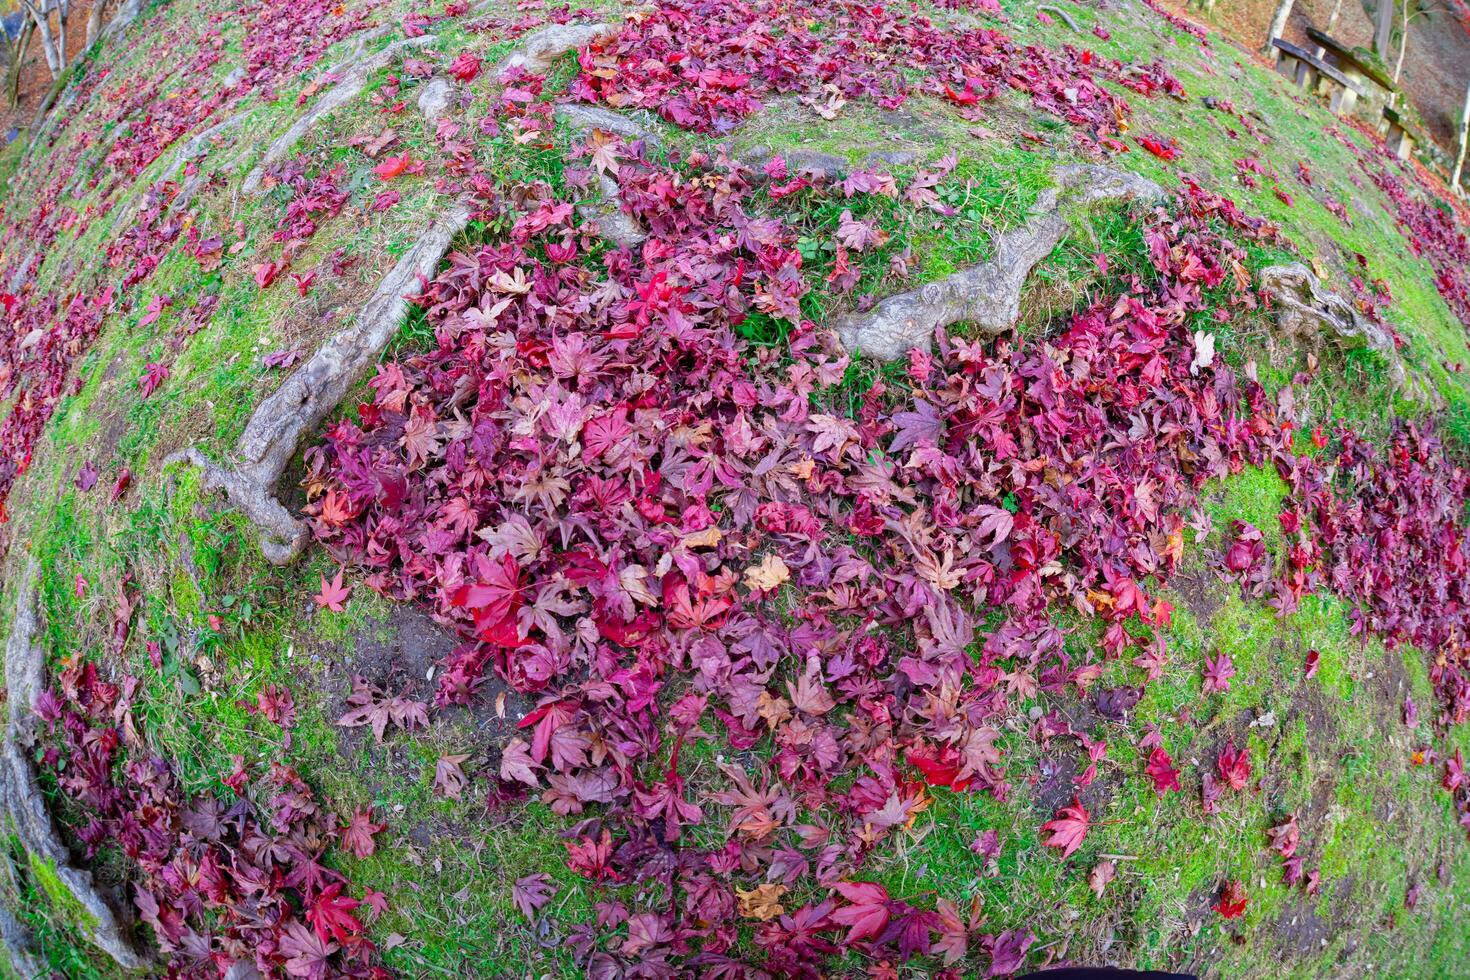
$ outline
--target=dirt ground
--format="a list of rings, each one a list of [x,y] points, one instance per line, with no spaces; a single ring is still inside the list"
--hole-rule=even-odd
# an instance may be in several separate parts
[[[1420,112],[1432,138],[1446,149],[1453,147],[1455,126],[1470,83],[1470,32],[1445,12],[1411,22],[1408,46],[1401,83],[1411,102]],[[1278,0],[1226,0],[1216,6],[1213,18],[1222,31],[1248,48],[1257,48],[1264,38]],[[1350,46],[1371,48],[1373,29],[1371,16],[1362,0],[1341,0],[1341,11],[1331,34]],[[1297,0],[1284,37],[1291,42],[1307,46],[1306,29],[1312,25],[1324,30],[1337,0]],[[1187,14],[1198,18],[1197,11],[1183,10]],[[1175,1],[1174,6],[1184,9],[1185,3]]]
[[[33,37],[22,66],[17,106],[12,107],[0,96],[0,135],[8,134],[12,128],[23,128],[29,124],[37,107],[53,84],[54,80],[46,64],[39,39]],[[93,5],[93,0],[72,0],[67,23],[67,57],[68,63],[80,53],[84,46],[87,20]],[[7,11],[11,5],[0,1],[0,11]]]

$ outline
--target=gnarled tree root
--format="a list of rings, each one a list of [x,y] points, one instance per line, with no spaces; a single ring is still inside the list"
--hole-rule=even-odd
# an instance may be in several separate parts
[[[1256,275],[1260,289],[1269,296],[1275,309],[1278,324],[1288,336],[1304,337],[1324,333],[1345,347],[1371,349],[1396,362],[1397,356],[1392,338],[1385,330],[1362,315],[1349,300],[1335,293],[1328,292],[1319,279],[1305,264],[1297,262],[1264,268]],[[1316,331],[1308,327],[1309,322],[1318,324]]]
[[[150,962],[137,951],[120,917],[95,886],[90,872],[72,866],[69,852],[59,836],[40,787],[27,746],[34,741],[38,720],[31,708],[44,685],[44,653],[34,640],[40,628],[36,601],[37,563],[32,560],[21,578],[11,630],[5,649],[5,672],[9,705],[8,719],[0,746],[0,802],[5,832],[17,839],[26,853],[54,869],[55,875],[85,913],[83,923],[92,942],[126,970],[147,968]],[[21,962],[26,950],[23,931],[13,919],[4,923],[6,951],[16,951],[13,961]]]
[[[308,529],[275,498],[276,488],[304,436],[314,431],[372,365],[401,326],[407,307],[406,294],[416,286],[420,276],[431,277],[455,236],[464,229],[471,213],[468,204],[455,203],[432,223],[379,284],[350,327],[338,332],[254,411],[237,443],[234,466],[212,462],[193,446],[175,453],[163,461],[165,466],[183,462],[202,468],[206,487],[221,491],[258,528],[260,549],[268,561],[281,566],[295,560],[305,547]]]
[[[602,197],[602,202],[586,202],[578,206],[578,213],[586,222],[597,227],[602,236],[619,247],[632,248],[642,244],[649,235],[635,218],[623,210],[618,183],[612,176],[602,172],[598,177],[598,184]],[[556,109],[556,116],[578,132],[598,130],[618,136],[629,142],[640,140],[655,146],[659,143],[657,135],[633,119],[600,107],[566,103]]]
[[[242,192],[249,195],[260,193],[266,169],[280,162],[301,139],[323,118],[349,102],[361,92],[373,74],[386,67],[402,52],[435,41],[434,35],[427,34],[416,37],[401,39],[390,44],[382,50],[370,55],[356,55],[330,72],[342,76],[335,84],[320,96],[304,114],[270,144],[261,160],[240,185]]]
[[[1136,175],[1095,166],[1068,166],[1056,170],[1057,186],[1043,191],[1025,224],[998,237],[992,260],[960,271],[944,279],[884,299],[867,312],[840,316],[832,325],[845,347],[882,360],[898,359],[914,347],[929,350],[935,331],[962,321],[973,324],[981,333],[996,335],[1011,329],[1019,315],[1021,294],[1028,275],[1065,237],[1070,226],[1064,208],[1113,201],[1162,199],[1163,191],[1154,183]]]
[[[501,67],[501,71],[518,66],[531,74],[545,74],[562,55],[614,34],[620,29],[617,25],[606,23],[588,24],[564,24],[547,26],[526,35],[521,49],[508,57]]]

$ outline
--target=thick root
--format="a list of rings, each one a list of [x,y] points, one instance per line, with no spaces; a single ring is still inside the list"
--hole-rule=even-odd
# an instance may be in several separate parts
[[[5,673],[10,714],[0,747],[0,802],[3,806],[4,830],[17,840],[26,853],[54,868],[56,877],[84,911],[90,940],[124,969],[135,970],[149,966],[149,960],[138,953],[120,917],[95,886],[90,872],[73,867],[69,853],[58,834],[26,746],[34,743],[38,721],[32,709],[44,686],[44,650],[34,641],[41,628],[36,598],[38,564],[32,559],[21,580],[11,630],[5,649]],[[24,932],[11,929],[5,920],[15,921],[8,914],[1,919],[7,951],[12,952],[13,962],[21,962],[26,950]]]
[[[214,463],[193,447],[172,454],[164,464],[187,463],[202,468],[208,488],[220,490],[257,527],[262,554],[273,564],[283,565],[295,560],[305,547],[308,529],[275,498],[276,489],[304,437],[315,430],[375,361],[399,329],[407,309],[406,295],[416,288],[420,277],[431,277],[456,236],[469,221],[470,208],[458,202],[438,217],[381,281],[350,327],[338,332],[254,411],[236,447],[234,468]]]
[[[971,323],[980,333],[996,335],[1012,328],[1019,314],[1021,294],[1031,270],[1063,240],[1070,226],[1063,209],[1069,205],[1088,205],[1106,201],[1139,200],[1153,201],[1164,197],[1161,189],[1152,182],[1132,174],[1091,166],[1070,166],[1057,170],[1058,186],[1042,192],[1027,223],[998,237],[993,259],[917,289],[887,297],[868,312],[851,314],[837,319],[833,326],[845,347],[882,360],[895,360],[914,348],[929,350],[935,331],[959,322]]]
[[[373,55],[356,56],[330,72],[340,75],[340,80],[318,98],[306,112],[270,144],[261,160],[241,184],[241,191],[248,195],[260,194],[266,169],[285,159],[290,150],[315,127],[321,119],[345,105],[360,93],[374,73],[388,66],[403,51],[430,43],[435,39],[434,35],[426,34],[419,37],[399,39]]]

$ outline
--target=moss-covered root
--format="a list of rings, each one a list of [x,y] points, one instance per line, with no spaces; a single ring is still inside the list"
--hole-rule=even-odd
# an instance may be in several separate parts
[[[1164,192],[1153,182],[1132,174],[1096,166],[1067,166],[1056,171],[1058,186],[1043,191],[1027,223],[998,237],[993,259],[922,287],[886,298],[870,311],[841,317],[833,325],[845,346],[884,360],[895,360],[914,347],[929,350],[935,331],[961,321],[968,321],[984,334],[1000,334],[1012,328],[1019,316],[1021,293],[1032,270],[1062,241],[1070,227],[1064,207],[1122,200],[1159,200]]]
[[[408,305],[404,297],[421,279],[433,275],[455,237],[465,228],[471,212],[468,205],[458,201],[439,215],[383,279],[351,325],[334,336],[254,411],[237,445],[238,467],[231,468],[211,462],[197,448],[189,447],[166,458],[164,466],[185,463],[203,468],[207,487],[223,491],[258,529],[261,553],[275,565],[292,563],[306,546],[307,530],[274,496],[277,487],[305,435],[315,430],[371,366],[401,326]]]

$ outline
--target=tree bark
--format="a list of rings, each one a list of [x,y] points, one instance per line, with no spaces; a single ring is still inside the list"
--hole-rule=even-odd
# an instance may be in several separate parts
[[[54,78],[59,77],[65,66],[58,54],[54,37],[51,30],[49,10],[43,11],[44,0],[40,6],[35,0],[21,0],[21,4],[33,23],[37,34],[40,39],[44,56],[49,70]]]
[[[1344,0],[1335,0],[1334,5],[1328,19],[1324,32],[1330,36],[1339,18]]]
[[[67,24],[69,9],[69,0],[58,0],[57,6],[58,20],[58,33],[57,38],[59,75],[60,71],[64,71],[67,66]]]
[[[1400,80],[1407,47],[1409,20],[1409,0],[1403,0],[1401,7],[1401,32],[1398,53],[1392,78],[1393,82],[1397,85]]]
[[[7,68],[6,88],[9,106],[17,107],[19,99],[19,87],[22,67],[35,31],[34,24],[29,21],[24,21],[19,34],[11,44],[10,63]]]
[[[96,0],[89,14],[86,29],[84,48],[88,49],[97,41],[102,29],[105,11],[108,5],[107,0]]]
[[[1382,58],[1386,59],[1390,56],[1391,36],[1394,16],[1395,0],[1379,0],[1375,18],[1375,32],[1373,42],[1373,49]]]
[[[1270,24],[1264,48],[1270,54],[1271,44],[1273,40],[1282,36],[1287,24],[1294,5],[1295,0],[1281,0]]]
[[[1463,196],[1464,192],[1461,188],[1460,181],[1467,154],[1467,144],[1470,144],[1470,86],[1467,86],[1465,101],[1461,113],[1457,129],[1458,143],[1458,151],[1450,183],[1453,190]]]

